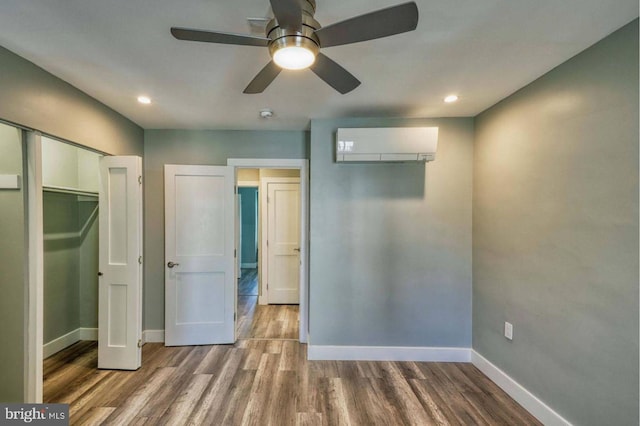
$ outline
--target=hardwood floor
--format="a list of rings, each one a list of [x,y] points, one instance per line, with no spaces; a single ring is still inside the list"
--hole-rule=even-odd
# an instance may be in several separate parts
[[[171,347],[152,342],[143,346],[143,366],[136,372],[97,370],[97,342],[79,342],[44,361],[44,403],[70,403],[70,424],[105,425],[309,425],[541,425],[535,419],[471,364],[396,362],[307,361],[306,345],[297,342],[298,324],[298,306],[285,305],[257,306],[257,296],[241,296],[239,300],[239,339],[235,345]]]
[[[292,339],[297,340],[299,336],[299,305],[258,305],[257,286],[257,269],[244,269],[242,278],[239,284],[237,333],[238,339]],[[246,293],[251,293],[255,288],[255,295],[242,295]]]
[[[241,271],[241,277],[238,284],[238,296],[258,296],[258,290],[257,269],[244,269],[244,267]]]
[[[306,346],[294,341],[272,340],[241,340],[235,345],[180,347],[165,347],[161,344],[146,344],[143,348],[143,367],[135,372],[97,370],[97,348],[95,342],[81,342],[45,360],[45,402],[70,403],[71,424],[83,424],[254,425],[534,425],[540,424],[471,364],[395,362],[306,361]]]
[[[257,305],[258,296],[238,296],[238,310],[237,333],[239,339],[292,339],[297,340],[299,337],[299,309],[298,305]]]

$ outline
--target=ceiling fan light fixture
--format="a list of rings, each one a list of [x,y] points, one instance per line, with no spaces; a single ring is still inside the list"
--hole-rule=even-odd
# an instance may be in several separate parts
[[[292,46],[288,47],[284,47],[274,52],[273,59],[276,64],[282,68],[290,70],[301,70],[310,67],[315,61],[315,54],[310,50],[304,47],[298,46]]]
[[[305,69],[314,64],[316,57],[319,52],[319,45],[311,39],[301,35],[286,35],[272,41],[269,47],[272,58],[276,65],[284,69],[293,70],[300,70]]]
[[[268,47],[272,60],[263,67],[244,90],[243,94],[261,94],[275,79],[283,69],[301,70],[308,68],[321,79],[341,94],[349,93],[361,84],[358,79],[341,66],[320,52],[320,48],[345,45],[381,38],[412,31],[417,28],[419,16],[417,4],[413,1],[382,9],[337,22],[324,27],[314,18],[316,7],[316,0],[269,0],[274,16],[265,26],[265,37],[214,31],[207,31],[178,27],[171,27],[171,33],[176,39],[200,42],[249,46]]]

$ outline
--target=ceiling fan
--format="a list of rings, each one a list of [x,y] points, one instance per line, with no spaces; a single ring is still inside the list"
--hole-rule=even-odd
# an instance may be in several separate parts
[[[272,59],[256,76],[243,91],[247,94],[262,93],[284,68],[295,70],[309,68],[319,77],[341,94],[346,94],[360,85],[360,81],[341,66],[320,52],[321,48],[350,44],[389,36],[414,30],[418,22],[418,10],[415,2],[410,2],[351,18],[325,27],[321,26],[313,17],[316,9],[315,0],[269,0],[275,17],[267,24],[265,37],[173,27],[170,31],[175,38],[182,40],[264,47],[268,48]]]

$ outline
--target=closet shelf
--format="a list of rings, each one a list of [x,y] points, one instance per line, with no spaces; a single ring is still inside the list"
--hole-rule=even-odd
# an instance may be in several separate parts
[[[90,191],[85,191],[73,188],[63,187],[48,185],[43,185],[43,191],[48,192],[61,193],[68,194],[85,196],[98,198],[98,193]]]

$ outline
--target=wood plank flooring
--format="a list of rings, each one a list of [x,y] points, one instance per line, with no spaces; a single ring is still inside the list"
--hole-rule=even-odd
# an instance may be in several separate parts
[[[243,268],[241,271],[241,277],[238,283],[238,296],[258,296],[258,290],[257,269],[247,269]]]
[[[292,339],[297,340],[299,336],[299,305],[257,305],[257,296],[238,296],[238,309],[237,334],[239,339]]]
[[[182,347],[165,347],[161,344],[146,344],[143,348],[143,367],[135,372],[97,370],[97,347],[95,342],[80,342],[45,361],[45,402],[70,403],[71,424],[153,425],[157,424],[178,425],[427,425],[540,425],[537,421],[471,364],[445,363],[325,361],[306,361],[306,346],[290,340],[240,340],[234,345]]]
[[[239,339],[292,339],[297,340],[299,336],[299,305],[258,305],[257,286],[257,269],[243,269],[243,276],[239,282],[237,335]],[[254,287],[256,295],[243,295],[243,293],[251,293]]]
[[[239,328],[243,337],[234,345],[169,347],[156,343],[143,346],[143,366],[136,372],[97,370],[97,342],[79,342],[44,361],[44,402],[70,404],[70,424],[104,425],[354,425],[541,425],[535,419],[471,364],[398,362],[307,361],[306,345],[297,342],[297,306],[258,306],[256,296],[246,296],[240,304]]]

